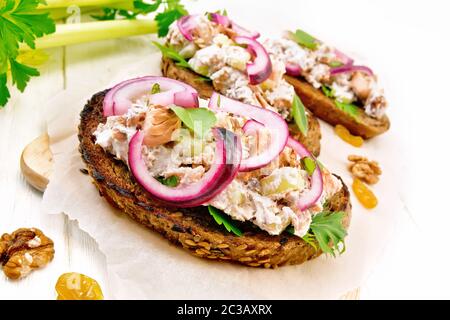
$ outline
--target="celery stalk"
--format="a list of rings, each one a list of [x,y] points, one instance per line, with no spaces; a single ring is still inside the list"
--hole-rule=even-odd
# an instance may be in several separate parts
[[[52,20],[57,21],[68,17],[73,13],[69,11],[67,11],[67,8],[53,8],[49,9],[41,9],[37,11],[37,13],[41,13],[48,12],[49,13]],[[81,11],[82,14],[93,13],[100,12],[101,8],[102,7],[93,7],[89,6],[87,7],[83,7]]]
[[[44,13],[48,12],[53,20],[57,21],[68,17],[74,12],[69,10],[69,6],[65,7],[42,7],[37,8],[37,13]],[[129,10],[133,10],[133,4],[129,1],[124,1],[122,0],[118,2],[108,3],[107,7],[112,9]],[[81,14],[100,12],[106,5],[101,4],[96,6],[87,6],[79,7]]]
[[[89,22],[76,24],[66,24],[56,25],[56,32],[52,34],[36,39],[36,49],[43,49],[77,44],[96,41],[147,34],[152,33],[156,33],[158,29],[156,21],[151,20],[114,20],[110,21]],[[20,50],[29,50],[29,47],[21,43]]]
[[[111,7],[112,4],[121,3],[121,8],[131,10],[134,6],[132,0],[74,0],[46,0],[46,4],[40,4],[37,9],[66,8],[73,5],[78,7],[95,6]]]

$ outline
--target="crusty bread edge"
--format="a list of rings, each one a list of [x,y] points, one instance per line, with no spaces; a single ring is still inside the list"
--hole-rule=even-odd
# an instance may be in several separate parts
[[[390,119],[385,115],[380,119],[373,118],[369,116],[361,109],[357,115],[356,119],[347,113],[338,108],[333,100],[324,95],[322,91],[315,88],[304,80],[290,76],[285,76],[286,81],[293,85],[297,93],[306,107],[317,117],[334,126],[335,125],[340,124],[346,127],[352,134],[360,136],[366,139],[372,138],[385,132],[390,128]]]

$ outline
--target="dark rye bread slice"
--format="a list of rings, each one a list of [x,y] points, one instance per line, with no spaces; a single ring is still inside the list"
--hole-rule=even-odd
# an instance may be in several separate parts
[[[341,124],[349,130],[354,135],[362,136],[364,139],[368,139],[386,132],[390,127],[390,123],[389,119],[385,114],[380,120],[369,116],[361,109],[359,109],[356,119],[351,116],[337,107],[333,100],[324,95],[322,91],[315,88],[304,80],[289,76],[285,76],[286,81],[293,85],[297,93],[306,107],[317,117],[333,125]]]
[[[195,88],[198,91],[201,98],[206,99],[210,98],[214,90],[212,84],[201,79],[199,75],[192,71],[182,67],[178,67],[173,60],[163,57],[161,67],[163,75],[166,77],[178,80],[188,84]],[[312,114],[308,112],[308,132],[306,136],[300,132],[295,124],[289,126],[291,135],[296,139],[306,146],[309,151],[317,157],[320,153],[320,144],[321,134],[320,125],[317,119]]]
[[[206,207],[200,207],[185,209],[170,208],[159,205],[153,201],[148,194],[135,180],[124,163],[115,159],[96,144],[93,134],[99,123],[104,123],[106,119],[102,114],[102,104],[106,90],[94,95],[81,112],[81,118],[78,137],[80,142],[79,150],[96,187],[101,195],[111,204],[124,212],[138,222],[158,232],[173,243],[199,257],[222,261],[228,260],[250,266],[272,268],[288,264],[299,264],[318,256],[322,253],[317,252],[309,245],[299,238],[286,233],[278,236],[272,236],[249,223],[235,222],[244,233],[240,238],[226,231],[223,226],[219,226],[209,214]],[[349,227],[351,206],[347,187],[345,186],[331,198],[330,206],[333,211],[346,211],[344,226]]]

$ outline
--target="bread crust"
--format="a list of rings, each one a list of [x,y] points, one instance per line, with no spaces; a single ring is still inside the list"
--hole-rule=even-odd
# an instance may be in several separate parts
[[[322,91],[315,88],[304,80],[290,76],[285,76],[286,81],[293,85],[297,93],[306,107],[317,117],[334,126],[335,125],[340,124],[344,126],[353,134],[368,139],[386,132],[390,127],[390,121],[389,119],[385,114],[380,120],[369,116],[361,109],[360,109],[356,119],[351,116],[337,107],[333,100],[324,95]]]
[[[111,204],[119,209],[138,222],[149,228],[158,232],[167,239],[196,256],[213,260],[236,262],[247,266],[256,267],[275,268],[279,266],[291,264],[299,264],[319,256],[321,252],[315,250],[300,238],[286,233],[276,236],[272,236],[262,231],[249,222],[245,223],[236,222],[244,234],[240,238],[229,233],[221,226],[217,225],[205,207],[199,207],[186,209],[170,208],[162,206],[153,201],[147,192],[137,183],[124,163],[115,159],[96,144],[93,134],[99,123],[103,123],[107,120],[102,113],[102,103],[107,90],[96,94],[88,101],[80,115],[81,119],[79,127],[79,150],[96,187],[101,195]],[[347,187],[343,184],[343,188],[333,196],[330,202],[330,206],[333,211],[342,211],[347,212],[344,221],[345,228],[350,224],[351,206]]]
[[[214,91],[212,84],[201,79],[199,75],[188,69],[177,66],[173,60],[163,57],[161,67],[163,75],[166,77],[178,80],[188,84],[193,87],[198,91],[200,97],[204,99],[209,99]],[[290,132],[292,136],[303,144],[313,155],[318,156],[320,153],[320,145],[321,133],[319,121],[309,112],[307,110],[308,118],[308,131],[306,136],[300,132],[296,125],[289,126]]]

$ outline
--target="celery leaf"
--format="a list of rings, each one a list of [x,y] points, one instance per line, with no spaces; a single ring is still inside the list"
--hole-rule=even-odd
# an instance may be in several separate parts
[[[39,75],[39,71],[18,61],[19,49],[19,44],[24,43],[31,48],[35,49],[35,40],[40,37],[55,32],[55,22],[50,18],[48,13],[40,13],[36,9],[39,4],[45,3],[45,1],[39,0],[4,0],[0,2],[0,33],[1,37],[0,46],[0,106],[5,106],[11,96],[7,86],[7,77],[8,69],[11,69],[12,82],[19,90],[23,92],[31,77]]]

